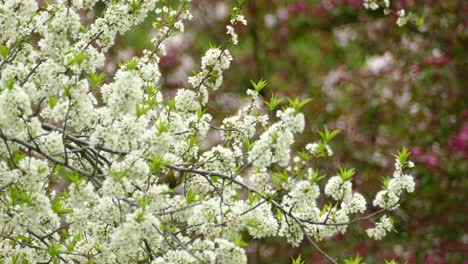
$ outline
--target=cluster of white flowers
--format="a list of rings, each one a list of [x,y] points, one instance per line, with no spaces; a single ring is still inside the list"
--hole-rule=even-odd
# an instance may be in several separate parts
[[[289,108],[284,111],[277,111],[277,116],[280,120],[276,123],[270,126],[260,137],[254,144],[253,148],[249,153],[249,161],[252,162],[255,167],[269,167],[273,162],[285,168],[289,163],[290,159],[291,146],[294,142],[294,134],[301,133],[304,129],[304,115],[301,113],[297,113],[293,108]]]
[[[394,209],[398,208],[399,200],[402,194],[406,193],[404,192],[410,193],[414,192],[415,188],[415,184],[413,176],[403,173],[403,166],[407,166],[410,168],[415,165],[410,161],[406,162],[406,164],[402,164],[397,158],[395,165],[395,170],[392,178],[388,180],[385,185],[386,189],[382,190],[377,193],[375,198],[373,202],[374,206],[378,206],[382,208],[389,209]]]
[[[351,192],[352,185],[350,181],[343,181],[340,176],[334,176],[330,178],[325,187],[325,193],[326,195],[331,197],[335,200],[341,200],[346,196],[350,196]]]
[[[396,22],[398,26],[402,27],[403,26],[407,23],[409,18],[406,14],[405,10],[403,9],[402,9],[397,12],[398,16],[398,18]]]
[[[206,96],[208,87],[210,89],[217,90],[221,85],[223,81],[223,71],[229,68],[232,60],[232,57],[230,53],[227,49],[222,50],[217,48],[210,48],[202,58],[201,67],[201,71],[194,76],[190,77],[188,81],[195,90],[199,90],[199,92]],[[206,100],[203,102],[206,103]]]
[[[234,45],[237,45],[238,43],[238,36],[236,32],[235,31],[234,27],[230,25],[228,25],[227,27],[226,25],[227,33],[227,34],[231,36],[231,40]]]
[[[364,0],[363,4],[365,9],[376,10],[380,8],[382,8],[385,15],[387,15],[391,13],[390,6],[390,0]],[[403,26],[408,22],[409,18],[404,9],[402,9],[395,12],[398,17],[396,23],[399,27]]]
[[[380,8],[381,7],[385,9],[388,9],[390,6],[390,0],[364,0],[363,4],[366,9],[376,10]]]
[[[388,232],[392,231],[393,227],[393,220],[389,217],[387,215],[383,215],[385,216],[382,216],[379,222],[377,222],[374,228],[367,229],[366,231],[369,237],[373,238],[377,240],[381,240],[387,233]]]
[[[404,174],[404,169],[415,167],[412,161],[401,160],[397,158],[395,164],[395,170],[392,178],[384,181],[385,189],[378,192],[375,197],[372,204],[386,210],[394,210],[399,207],[399,203],[401,199],[403,194],[407,193],[411,193],[415,191],[415,186],[414,177],[408,174]],[[376,239],[381,239],[386,233],[383,228],[378,225],[376,227],[368,230],[368,235]]]
[[[188,85],[179,89],[172,99],[160,90],[161,73],[159,67],[160,56],[165,54],[165,43],[172,35],[185,30],[184,21],[191,19],[189,0],[169,1],[148,0],[132,1],[101,1],[91,0],[49,1],[41,8],[35,0],[4,0],[0,5],[0,144],[0,263],[32,263],[36,262],[75,263],[247,263],[243,237],[248,235],[255,239],[280,236],[296,247],[306,238],[320,240],[344,232],[352,221],[351,214],[366,212],[366,199],[352,188],[352,183],[345,171],[329,179],[325,186],[320,185],[321,176],[311,168],[310,158],[329,158],[333,153],[327,142],[337,133],[324,133],[321,142],[306,144],[306,152],[290,161],[296,136],[305,130],[305,117],[299,111],[301,102],[292,103],[278,111],[265,112],[258,86],[247,92],[251,102],[232,116],[226,117],[217,128],[206,109],[209,91],[218,89],[222,84],[224,71],[228,69],[233,59],[226,45],[208,50],[201,60],[201,69],[187,80]],[[152,12],[156,13],[154,49],[143,51],[141,56],[128,59],[111,77],[102,72],[107,52],[113,45],[116,37],[144,20]],[[397,207],[402,194],[415,189],[413,177],[402,172],[413,163],[397,162],[394,175],[374,200],[374,205],[390,210]],[[235,44],[239,41],[234,27],[248,24],[237,7],[231,17],[226,36]],[[382,217],[381,222],[368,232],[371,237],[380,238],[391,229],[388,218]],[[209,147],[201,146],[209,132],[220,133],[220,140]],[[97,2],[103,10],[93,16]]]
[[[376,10],[379,8],[379,5],[377,0],[364,0],[364,4],[363,2],[365,8],[367,9]]]

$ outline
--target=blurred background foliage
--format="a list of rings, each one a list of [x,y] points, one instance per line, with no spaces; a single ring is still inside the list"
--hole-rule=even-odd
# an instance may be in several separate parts
[[[412,263],[468,263],[468,208],[466,198],[468,190],[468,124],[467,49],[468,1],[408,0],[391,1],[393,10],[404,8],[424,17],[425,23],[421,28],[411,24],[401,28],[395,25],[396,15],[384,16],[381,10],[371,11],[363,9],[362,0],[320,0],[298,1],[274,0],[247,0],[243,7],[249,25],[235,29],[240,33],[239,45],[230,47],[235,62],[226,74],[222,89],[211,95],[210,111],[215,115],[214,123],[220,124],[218,117],[233,113],[243,102],[246,89],[250,88],[250,80],[264,79],[269,83],[263,95],[267,102],[271,96],[314,99],[304,109],[308,127],[297,144],[317,140],[316,131],[324,125],[342,130],[339,136],[332,144],[336,166],[355,167],[359,173],[355,179],[358,189],[371,198],[380,187],[382,177],[392,173],[394,153],[403,145],[408,147],[416,164],[415,174],[417,182],[416,192],[407,198],[395,217],[397,230],[382,241],[363,239],[365,229],[371,222],[351,228],[345,236],[322,242],[322,247],[333,256],[340,258],[359,254],[369,263],[383,263],[383,258]],[[187,76],[197,69],[201,57],[211,44],[218,45],[224,42],[230,9],[235,1],[221,0],[193,0],[191,8],[195,19],[185,26],[187,32],[175,36],[166,43],[167,54],[161,58],[160,67],[165,76],[161,84],[166,94],[174,95],[176,89],[185,85]],[[306,243],[297,248],[291,248],[275,238],[252,242],[247,250],[252,263],[290,263],[291,258],[301,254],[306,263],[327,263],[324,259]],[[141,25],[121,37],[110,53],[114,55],[104,69],[112,74],[119,63],[151,47],[153,14]],[[212,140],[217,141],[217,134],[212,134]]]

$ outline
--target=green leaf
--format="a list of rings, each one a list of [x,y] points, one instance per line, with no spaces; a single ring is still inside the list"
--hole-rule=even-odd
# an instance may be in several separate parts
[[[288,178],[288,174],[286,170],[282,171],[275,172],[272,174],[273,176],[278,178],[284,181],[286,181]]]
[[[63,91],[64,95],[64,96],[69,97],[71,97],[70,88],[68,87],[64,87]]]
[[[9,54],[10,50],[7,46],[1,45],[0,46],[0,54],[5,60]]]
[[[152,159],[152,161],[150,167],[151,172],[154,174],[160,171],[161,168],[167,165],[167,161],[166,163],[163,158],[159,156],[154,156]]]
[[[206,109],[198,109],[197,112],[197,118],[199,122],[205,114],[206,113]]]
[[[312,183],[317,183],[321,181],[321,180],[325,178],[325,176],[321,175],[320,175],[318,170],[314,170],[311,175],[311,179],[310,179]]]
[[[25,192],[15,186],[11,186],[10,189],[10,197],[14,205],[15,204],[31,204],[32,202],[31,198],[33,193]]]
[[[252,142],[248,139],[245,140],[245,146],[246,144],[247,151],[251,151],[254,145],[254,142]]]
[[[246,226],[247,226],[254,229],[258,231],[262,231],[262,229],[259,225],[258,223],[258,219],[253,218],[253,219],[248,220],[246,224]]]
[[[111,176],[117,181],[119,181],[123,179],[126,175],[126,172],[124,171],[120,171],[116,172],[110,171],[109,174]]]
[[[144,105],[136,104],[136,114],[137,118],[141,117],[142,116],[148,112],[148,111],[152,109],[151,108]]]
[[[232,238],[233,243],[237,246],[239,247],[243,247],[248,246],[248,245],[249,244],[244,241],[243,240],[241,235],[237,235]]]
[[[190,149],[198,145],[198,138],[195,136],[191,136],[189,139],[189,147]]]
[[[60,244],[56,244],[53,242],[51,242],[48,248],[48,252],[51,257],[55,258],[60,254],[61,246]]]
[[[102,72],[98,74],[94,73],[95,72],[90,72],[88,75],[88,79],[90,82],[93,88],[95,88],[101,84],[107,76],[107,74],[106,72]]]
[[[280,222],[282,222],[283,216],[283,211],[282,213],[281,209],[277,208],[277,214],[279,223]]]
[[[12,89],[15,82],[15,80],[16,79],[12,78],[10,79],[6,82],[7,89],[8,88],[10,90]]]
[[[420,16],[416,18],[415,21],[416,25],[420,28],[424,27],[425,23],[425,20],[423,16]]]
[[[411,153],[410,153],[406,147],[403,147],[401,151],[399,151],[395,157],[399,160],[400,164],[405,165],[408,160],[409,157]]]
[[[324,126],[324,131],[318,131],[319,136],[321,137],[322,141],[324,144],[328,144],[334,137],[340,133],[340,130],[336,129],[332,131],[329,131],[327,126]]]
[[[80,32],[82,33],[86,33],[88,30],[86,26],[82,25],[80,27]]]
[[[143,3],[139,1],[132,0],[132,3],[131,1],[130,6],[133,12],[137,12],[141,7]]]
[[[175,108],[175,98],[173,98],[168,101],[168,106],[169,110],[171,110]]]
[[[261,197],[258,194],[250,192],[249,191],[248,196],[249,205],[253,205],[256,201],[260,200]]]
[[[15,151],[12,156],[12,159],[14,164],[12,165],[17,166],[18,166],[20,161],[26,157],[26,155],[19,153],[21,152]]]
[[[307,163],[308,162],[309,162],[311,157],[309,153],[305,151],[300,151],[297,153],[302,160]]]
[[[353,168],[346,170],[348,169],[344,169],[340,167],[339,170],[339,175],[342,180],[345,181],[351,178],[355,173],[355,169]]]
[[[87,57],[87,55],[88,54],[80,52],[82,53],[75,54],[75,56],[68,61],[66,65],[67,67],[71,65],[76,63],[76,64],[80,65],[84,62]]]
[[[149,96],[153,96],[155,95],[157,90],[155,86],[149,85],[146,87],[146,91]]]
[[[269,102],[265,102],[270,112],[274,110],[277,106],[283,102],[285,100],[282,98],[275,98],[277,97],[273,94]]]
[[[50,96],[52,97],[49,97],[48,104],[49,102],[49,106],[52,110],[55,107],[58,101],[58,97],[54,96]]]
[[[141,212],[138,212],[135,218],[135,221],[139,223],[143,221],[144,220],[145,212],[143,211],[139,211]]]
[[[252,80],[250,81],[255,91],[257,91],[259,93],[266,87],[267,83],[265,80],[262,79],[260,80],[256,83],[253,81]]]
[[[76,172],[66,172],[65,169],[61,169],[61,170],[64,174],[68,181],[76,185],[77,186],[78,186],[85,180]]]
[[[349,258],[344,260],[344,264],[365,264],[360,261],[362,261],[362,257],[359,256],[359,254],[354,258]]]
[[[129,61],[125,63],[125,68],[128,70],[135,70],[137,68],[139,61],[139,60],[135,58],[131,60],[129,60]]]
[[[79,233],[77,233],[70,242],[67,247],[67,250],[70,252],[72,252],[74,249],[77,243],[77,242],[81,240],[81,234]]]
[[[186,194],[186,199],[188,204],[190,204],[194,203],[198,201],[197,196],[190,188]]]
[[[296,98],[292,100],[293,99],[288,98],[288,101],[291,107],[292,107],[297,111],[295,112],[299,112],[303,106],[313,100],[310,98],[306,98],[302,100],[296,97]]]
[[[168,131],[169,131],[170,125],[169,123],[162,121],[158,123],[156,127],[158,134],[160,135]]]
[[[385,177],[384,176],[382,180],[383,188],[384,189],[388,189],[388,185],[390,180],[390,177],[386,176]]]
[[[61,203],[62,199],[61,197],[57,197],[54,202],[52,206],[53,211],[58,215],[61,216],[67,214],[73,213],[73,211],[72,209],[62,208],[62,204]]]
[[[143,208],[150,204],[151,203],[151,199],[147,198],[141,198],[143,199],[139,199],[137,202],[138,206],[142,207]]]
[[[296,259],[292,258],[292,264],[303,264],[305,263],[302,259],[301,255],[299,255]]]

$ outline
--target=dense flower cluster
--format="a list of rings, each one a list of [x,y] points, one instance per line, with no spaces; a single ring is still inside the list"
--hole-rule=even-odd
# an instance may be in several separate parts
[[[165,54],[165,42],[174,34],[184,30],[184,21],[191,19],[188,0],[181,0],[172,7],[155,0],[125,1],[107,1],[97,18],[86,23],[81,16],[92,11],[98,1],[58,1],[39,7],[36,1],[6,0],[0,6],[1,49],[0,74],[0,237],[0,262],[7,263],[63,262],[68,263],[247,263],[242,236],[246,232],[253,238],[280,236],[296,247],[304,240],[321,240],[344,232],[353,221],[353,214],[366,212],[366,199],[352,188],[351,177],[355,170],[343,170],[329,179],[323,191],[329,204],[318,199],[321,195],[320,177],[310,167],[310,159],[330,157],[333,153],[328,143],[333,136],[326,129],[319,143],[308,144],[300,159],[291,160],[295,135],[305,132],[305,118],[299,111],[303,102],[291,100],[290,105],[272,115],[263,112],[258,92],[265,86],[260,81],[249,93],[251,104],[239,110],[237,114],[226,118],[219,127],[212,124],[212,116],[205,111],[210,91],[218,89],[222,84],[224,71],[230,67],[232,56],[225,45],[210,48],[202,58],[200,70],[187,79],[187,87],[179,89],[175,97],[164,96],[158,84],[161,77],[159,66],[160,56]],[[113,77],[107,79],[102,70],[107,52],[118,36],[144,20],[151,11],[156,14],[154,48],[122,64]],[[413,177],[402,172],[413,164],[406,160],[408,152],[398,154],[395,173],[372,203],[383,209],[361,219],[368,219],[381,212],[396,208],[403,194],[414,190]],[[237,7],[227,28],[230,40],[235,44],[238,40],[233,26],[247,23]],[[379,239],[391,228],[389,217],[383,216],[376,227],[368,231],[369,236]],[[221,133],[221,142],[207,150],[201,149],[201,143],[211,129]]]

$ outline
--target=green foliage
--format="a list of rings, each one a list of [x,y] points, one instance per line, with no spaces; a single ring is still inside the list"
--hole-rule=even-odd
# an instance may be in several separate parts
[[[157,130],[159,135],[160,135],[166,132],[170,129],[170,124],[166,122],[161,122],[163,121],[159,122],[156,126],[156,130]]]
[[[251,205],[260,200],[261,200],[261,198],[258,194],[250,192],[248,194],[248,200],[250,205]]]
[[[56,263],[59,255],[61,252],[62,246],[59,244],[57,244],[53,242],[49,245],[48,249],[48,253],[51,257],[54,263]]]
[[[345,169],[340,167],[339,169],[339,173],[338,173],[340,177],[343,181],[345,181],[351,178],[355,173],[355,169],[353,168],[349,169]]]
[[[292,260],[291,264],[305,264],[305,263],[302,259],[301,255],[299,255],[296,259],[292,258]]]
[[[127,172],[125,171],[119,171],[117,172],[113,171],[109,171],[109,175],[117,181],[119,181],[123,179],[123,178],[127,176]]]
[[[399,161],[402,165],[406,164],[411,153],[410,153],[406,147],[403,147],[401,151],[398,152],[395,156]]]
[[[232,240],[236,246],[240,247],[244,247],[248,246],[248,243],[243,240],[241,235],[237,235],[232,238]]]
[[[362,262],[362,257],[358,255],[355,256],[357,257],[345,259],[343,263],[346,264],[364,264],[366,263]]]
[[[300,111],[302,107],[303,107],[313,99],[309,98],[306,98],[302,100],[296,97],[297,98],[293,99],[288,98],[288,101],[291,107],[292,107],[298,112]]]
[[[32,198],[32,193],[30,192],[26,192],[15,186],[10,186],[9,191],[10,189],[10,196],[12,203],[12,205],[17,205],[30,204],[32,203],[31,196]]]
[[[65,87],[64,86],[63,91],[64,96],[69,97],[71,97],[70,87]]]
[[[158,156],[154,156],[153,155],[151,164],[150,169],[153,174],[155,174],[161,170],[164,166],[168,165],[167,162],[164,161],[163,157]]]
[[[20,161],[26,157],[26,155],[21,153],[18,151],[14,151],[12,154],[12,163],[13,163],[12,165],[16,167],[18,166]]]
[[[56,96],[50,96],[48,100],[49,107],[52,109],[55,107],[58,101],[58,97]]]
[[[250,80],[252,81],[250,81],[255,91],[259,93],[266,87],[267,83],[265,80],[262,79],[255,83],[254,81]]]
[[[71,66],[72,64],[76,64],[80,65],[86,60],[88,55],[85,53],[77,53],[70,59],[68,61],[66,65],[67,66]]]
[[[81,234],[79,233],[77,233],[70,242],[67,247],[68,252],[69,251],[73,251],[76,245],[81,239]]]
[[[10,50],[7,46],[1,45],[0,46],[0,55],[4,58],[2,59],[6,59],[10,52]]]
[[[65,168],[60,167],[60,169],[59,169],[62,175],[64,175],[68,181],[76,185],[77,186],[81,185],[81,184],[84,180],[84,179],[79,173],[73,172],[69,172],[64,169]]]
[[[318,183],[327,176],[323,175],[320,175],[318,170],[313,170],[311,177],[311,179],[310,179],[312,183]]]
[[[303,162],[304,161],[306,163],[308,163],[310,161],[311,157],[311,155],[306,151],[301,151],[297,152],[297,153]]]
[[[262,231],[261,225],[260,227],[258,220],[259,221],[258,219],[253,218],[249,220],[248,220],[246,224],[246,226],[247,226],[253,229],[260,231]]]
[[[98,74],[94,73],[95,72],[90,72],[88,75],[88,79],[90,82],[93,88],[95,88],[99,86],[104,80],[106,78],[107,74],[106,72],[102,72]]]
[[[133,59],[128,61],[124,64],[125,69],[130,70],[135,70],[137,67],[139,62],[140,61],[136,58]]]
[[[323,144],[328,144],[334,137],[340,133],[341,132],[337,129],[333,130],[334,131],[329,131],[327,127],[328,126],[324,126],[324,131],[318,131],[318,133],[322,140]]]
[[[62,207],[61,201],[63,200],[61,197],[57,197],[54,202],[52,206],[52,209],[57,215],[62,216],[68,214],[73,213],[73,210],[68,208],[62,208]]]
[[[148,112],[148,111],[152,109],[151,108],[145,105],[137,104],[135,106],[136,109],[135,110],[136,115],[138,118],[142,116]]]
[[[200,197],[194,192],[190,189],[186,192],[186,199],[188,204],[192,204],[198,202],[200,199]]]
[[[10,90],[12,89],[15,82],[15,79],[14,78],[10,78],[6,83],[7,88]]]
[[[265,101],[265,103],[267,106],[269,111],[272,112],[277,106],[281,104],[284,100],[283,98],[275,98],[277,97],[273,94],[271,97],[269,102]]]

